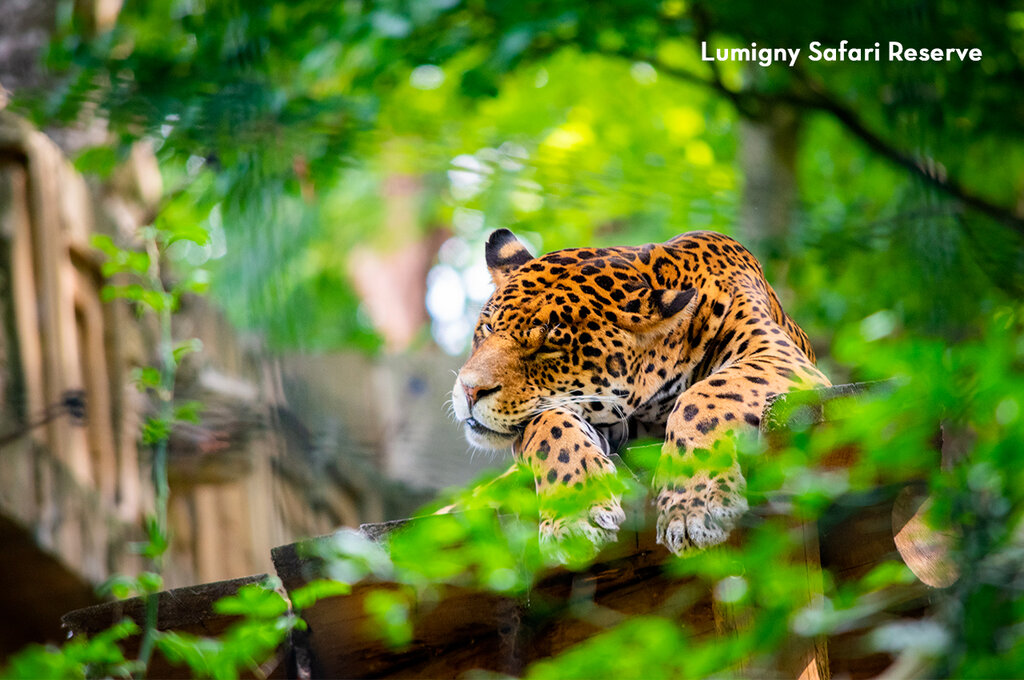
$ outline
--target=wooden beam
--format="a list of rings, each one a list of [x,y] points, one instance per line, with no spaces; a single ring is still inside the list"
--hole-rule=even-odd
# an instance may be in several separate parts
[[[216,636],[222,633],[233,623],[239,620],[238,616],[217,613],[213,606],[217,600],[237,593],[243,586],[261,583],[267,579],[266,573],[236,579],[174,589],[159,593],[157,630],[169,630],[201,636]],[[78,636],[91,636],[126,618],[132,619],[141,627],[145,618],[146,601],[141,597],[96,605],[67,613],[60,620],[72,639]],[[172,679],[193,677],[186,667],[171,665],[157,652],[148,671],[150,677]],[[139,635],[129,639],[124,646],[125,655],[130,659],[138,653]],[[282,678],[287,676],[284,664],[279,662],[266,677]],[[283,662],[286,650],[281,650],[277,658]]]
[[[705,582],[673,576],[663,567],[673,559],[655,540],[650,509],[643,504],[631,514],[645,519],[620,531],[619,540],[602,551],[591,566],[579,572],[557,567],[541,574],[526,596],[518,598],[452,585],[441,585],[425,596],[398,582],[368,580],[354,584],[350,594],[323,599],[301,613],[310,628],[290,641],[294,677],[456,677],[475,669],[518,676],[532,663],[558,654],[633,615],[659,615],[676,621],[699,638],[740,633],[745,623],[716,601]],[[793,560],[805,566],[808,601],[823,594],[822,569],[828,569],[839,582],[859,577],[883,561],[898,559],[890,518],[899,487],[885,487],[873,493],[842,498],[819,522],[791,521],[792,531],[802,539]],[[864,653],[864,629],[829,638],[803,638],[794,634],[770,668],[753,659],[733,672],[796,678],[871,677],[892,664],[890,655]],[[324,547],[335,538],[330,535],[274,548],[271,559],[288,593],[322,575]],[[381,591],[401,592],[411,605],[412,643],[396,649],[383,639],[365,605],[368,597]],[[863,392],[864,387],[838,387],[806,395],[787,395],[782,401],[804,417],[829,419],[836,416],[830,400]],[[920,617],[927,602],[927,587],[923,584],[875,594],[880,610]],[[195,619],[161,620],[161,625],[201,626],[205,632],[217,628],[206,621],[211,614],[194,604],[195,594],[181,588],[171,597]],[[362,533],[367,539],[386,542],[388,536],[413,524],[427,524],[444,518],[427,517],[362,526]],[[95,624],[113,621],[112,613],[112,604],[91,617]],[[785,503],[761,509],[762,514],[785,512]],[[740,544],[746,539],[740,527],[729,541]],[[74,631],[82,627],[74,617],[67,620]]]

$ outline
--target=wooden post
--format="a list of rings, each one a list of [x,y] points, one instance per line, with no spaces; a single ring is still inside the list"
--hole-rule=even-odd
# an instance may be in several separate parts
[[[791,676],[803,680],[827,680],[831,677],[828,652],[827,641],[824,636],[817,636],[809,640],[791,638],[791,643],[783,650],[781,667],[787,677]],[[800,546],[796,559],[805,566],[805,581],[808,603],[822,601],[824,585],[821,563],[818,525],[816,521],[797,522],[796,530],[801,537]]]
[[[113,500],[117,495],[118,466],[113,425],[107,362],[103,344],[104,340],[103,312],[101,302],[94,294],[99,287],[98,281],[90,281],[83,271],[77,270],[74,294],[78,329],[78,343],[84,358],[82,386],[85,390],[88,400],[88,409],[92,414],[86,430],[95,478],[95,485],[103,498]]]
[[[38,331],[43,347],[43,380],[45,404],[58,403],[66,390],[82,386],[82,374],[76,330],[74,300],[74,272],[68,256],[69,241],[62,214],[63,192],[80,193],[74,185],[84,181],[68,167],[58,149],[41,133],[30,131],[25,134],[24,144],[27,154],[26,166],[28,174],[27,190],[31,217],[32,250],[39,315]],[[49,448],[66,463],[81,484],[92,485],[94,477],[84,430],[71,426],[66,419],[54,419],[47,426]]]

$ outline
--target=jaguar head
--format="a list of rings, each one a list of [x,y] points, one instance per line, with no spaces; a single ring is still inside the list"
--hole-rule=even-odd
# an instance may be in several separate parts
[[[493,232],[485,247],[486,260],[495,288],[476,324],[470,356],[459,372],[453,390],[453,409],[471,445],[486,449],[501,450],[512,446],[528,422],[540,412],[554,408],[568,408],[593,424],[612,423],[626,417],[650,395],[645,393],[652,381],[646,377],[666,335],[692,316],[696,292],[657,289],[621,249],[572,249],[557,251],[535,259],[508,229]]]

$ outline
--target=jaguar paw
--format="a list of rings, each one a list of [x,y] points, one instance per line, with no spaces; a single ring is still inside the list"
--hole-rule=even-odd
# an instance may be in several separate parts
[[[749,507],[741,489],[731,488],[726,491],[706,481],[689,481],[685,484],[662,489],[658,497],[657,542],[673,553],[680,556],[696,550],[705,549],[725,542],[739,519]]]
[[[615,497],[590,506],[585,512],[574,516],[552,517],[543,517],[540,526],[540,540],[542,550],[562,564],[590,559],[605,546],[616,541],[619,528],[626,518],[619,499]]]

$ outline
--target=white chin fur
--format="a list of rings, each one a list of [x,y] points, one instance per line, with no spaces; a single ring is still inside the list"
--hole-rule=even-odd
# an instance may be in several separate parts
[[[514,434],[504,435],[498,432],[488,433],[476,431],[465,425],[464,431],[467,441],[473,446],[481,449],[498,451],[508,449],[516,439]],[[452,393],[452,403],[455,416],[460,423],[464,423],[472,415],[461,381],[457,378]],[[483,426],[490,427],[490,423],[480,421]]]

